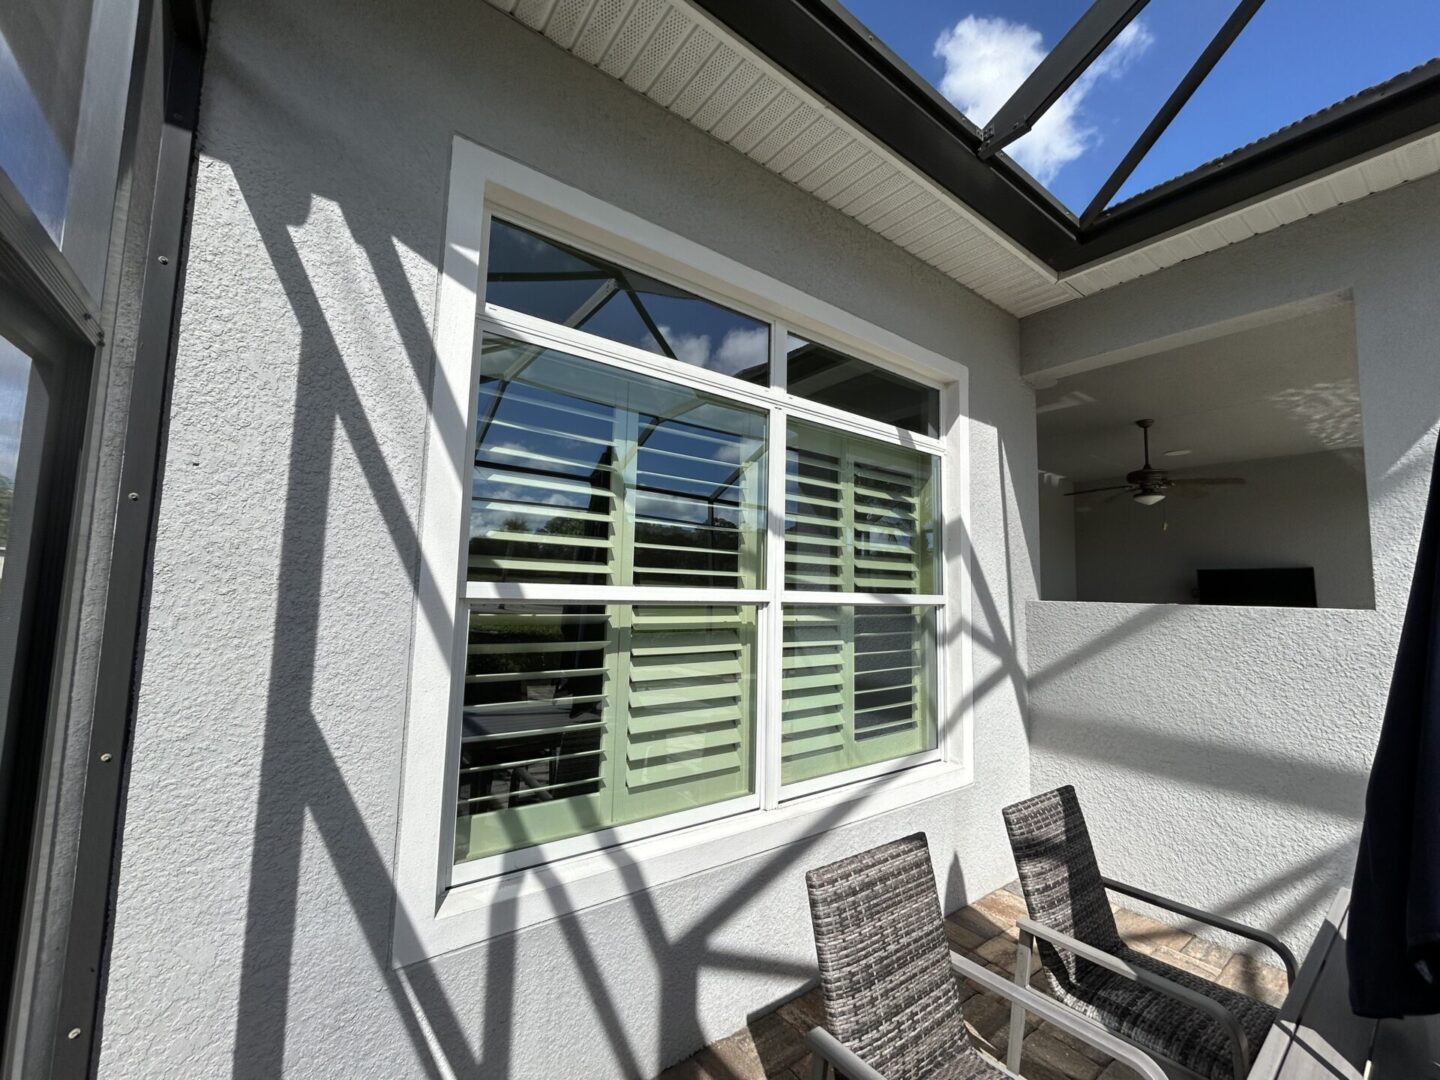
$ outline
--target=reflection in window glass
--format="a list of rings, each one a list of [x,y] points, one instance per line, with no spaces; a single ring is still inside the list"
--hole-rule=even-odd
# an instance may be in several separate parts
[[[790,393],[822,404],[929,436],[939,435],[939,391],[792,334],[787,339],[787,385]]]
[[[756,588],[762,584],[766,415],[688,388],[499,337],[488,337],[482,351],[470,525],[469,580],[614,585]]]
[[[0,337],[0,575],[4,575],[5,560],[10,546],[12,510],[31,365],[30,358]]]
[[[750,606],[551,605],[522,603],[477,608],[471,612],[459,757],[455,858],[458,862],[736,798],[754,792],[754,608]]]
[[[786,606],[785,610],[782,688],[782,783],[790,783],[934,749],[937,745],[934,675],[936,648],[934,607]]]
[[[89,0],[7,0],[0,4],[0,169],[7,175],[58,245],[62,234],[84,72],[91,8]]]
[[[753,383],[769,385],[769,325],[694,295],[682,289],[499,220],[492,220],[488,250],[487,302]]]
[[[785,581],[787,588],[822,591],[922,594],[938,592],[937,557],[936,459],[930,455],[804,423],[792,421],[787,430],[785,533]]]

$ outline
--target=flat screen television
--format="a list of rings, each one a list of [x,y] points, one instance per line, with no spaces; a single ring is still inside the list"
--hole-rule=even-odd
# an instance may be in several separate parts
[[[1290,568],[1226,569],[1201,569],[1197,571],[1198,584],[1197,599],[1200,604],[1287,607],[1317,607],[1314,567]]]

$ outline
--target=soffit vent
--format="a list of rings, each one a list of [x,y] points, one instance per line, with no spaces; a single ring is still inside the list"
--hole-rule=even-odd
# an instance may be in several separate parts
[[[755,52],[687,4],[670,0],[488,0],[492,4],[587,63],[603,71],[876,232],[1004,310],[1021,317],[1075,298],[1078,294],[964,206],[879,145]]]

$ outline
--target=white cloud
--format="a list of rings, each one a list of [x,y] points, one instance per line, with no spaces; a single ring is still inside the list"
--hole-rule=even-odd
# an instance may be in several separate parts
[[[946,65],[940,88],[947,99],[978,125],[985,125],[1048,53],[1040,33],[1027,25],[997,17],[967,16],[939,35],[933,53]],[[1118,78],[1134,59],[1146,52],[1155,39],[1139,19],[1129,24],[1076,82],[1045,112],[1029,133],[1008,147],[1007,152],[1042,183],[1049,184],[1064,166],[1082,155],[1097,141],[1098,132],[1084,121],[1082,103],[1099,78]]]
[[[718,347],[712,351],[710,335],[675,332],[668,326],[663,324],[658,327],[678,359],[688,364],[734,375],[764,362],[767,358],[769,328],[764,326],[744,330],[732,329],[726,332]],[[647,334],[643,340],[644,348],[659,351],[653,335]]]
[[[732,329],[726,333],[716,354],[716,370],[729,374],[737,374],[767,362],[768,356],[770,327],[761,326],[745,330]]]

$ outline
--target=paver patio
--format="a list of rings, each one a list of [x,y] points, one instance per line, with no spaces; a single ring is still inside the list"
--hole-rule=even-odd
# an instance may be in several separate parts
[[[662,1080],[809,1080],[810,1058],[803,1041],[804,1032],[825,1020],[818,987],[755,1019],[746,1027],[706,1047],[662,1073]],[[1278,1005],[1287,991],[1285,971],[1125,908],[1114,907],[1117,927],[1131,946],[1175,966]],[[1016,919],[1026,913],[1024,902],[1013,885],[994,892],[951,914],[944,925],[952,948],[1005,975],[1013,975],[1016,952]],[[1024,1042],[1021,1073],[1028,1080],[1133,1080],[1137,1074],[1051,1026],[1030,1020]],[[1007,1052],[1009,1005],[963,981],[961,991],[967,1025],[978,1047],[1001,1061]]]

